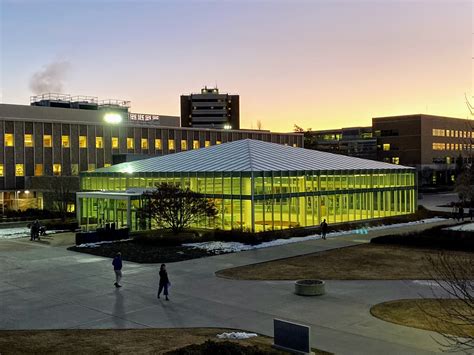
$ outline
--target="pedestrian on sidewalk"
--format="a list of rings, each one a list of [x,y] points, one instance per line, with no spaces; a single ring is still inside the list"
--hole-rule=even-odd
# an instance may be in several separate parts
[[[460,205],[459,210],[459,219],[463,221],[464,221],[464,209],[463,205]]]
[[[323,240],[326,240],[326,236],[328,229],[328,225],[326,221],[326,219],[324,219],[320,226],[321,230],[321,235]]]
[[[112,265],[113,265],[115,274],[116,280],[114,284],[116,288],[122,287],[120,284],[120,283],[122,276],[122,261],[121,254],[122,253],[118,252],[117,253],[113,260]]]
[[[159,287],[157,297],[159,300],[162,290],[166,300],[169,301],[168,294],[169,296],[168,290],[171,285],[168,276],[166,269],[166,265],[162,264],[160,268],[159,275],[160,279],[159,280]]]

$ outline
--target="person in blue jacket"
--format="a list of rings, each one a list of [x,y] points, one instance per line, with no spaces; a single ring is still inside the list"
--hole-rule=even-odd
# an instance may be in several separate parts
[[[119,252],[118,251],[112,262],[114,269],[116,280],[114,284],[116,288],[123,287],[120,285],[120,281],[122,277],[122,262],[121,253]]]

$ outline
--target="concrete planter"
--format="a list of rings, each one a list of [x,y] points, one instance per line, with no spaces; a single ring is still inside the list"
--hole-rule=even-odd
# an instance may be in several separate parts
[[[325,293],[325,282],[321,280],[299,280],[295,282],[295,292],[297,295],[308,296],[313,296],[324,295]]]

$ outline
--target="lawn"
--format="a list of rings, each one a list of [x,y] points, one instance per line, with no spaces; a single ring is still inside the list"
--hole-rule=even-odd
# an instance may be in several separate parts
[[[356,246],[341,248],[284,259],[222,270],[217,272],[218,276],[235,279],[256,280],[285,280],[308,279],[341,280],[395,280],[428,279],[433,277],[427,270],[432,268],[427,260],[429,256],[436,257],[440,251],[435,250],[386,245],[370,244],[362,244]],[[449,252],[468,258],[474,258],[474,254],[461,252]]]
[[[217,334],[232,331],[227,329],[211,328],[189,328],[177,329],[140,329],[114,330],[110,329],[104,330],[40,330],[28,331],[0,331],[0,351],[1,355],[23,353],[50,354],[55,353],[70,354],[162,354],[194,344],[201,344],[210,339],[217,342],[222,342],[216,338]],[[272,338],[261,336],[243,340],[232,340],[232,342],[247,346],[257,346],[265,354],[285,354],[271,349]],[[325,352],[316,350],[316,354],[330,354]]]
[[[464,303],[460,300],[448,299],[405,299],[386,302],[378,304],[372,307],[370,311],[372,315],[380,319],[397,324],[427,330],[436,331],[442,333],[458,336],[467,336],[474,337],[474,324],[458,326],[454,327],[449,324],[457,321],[451,316],[452,312],[446,312],[446,310],[453,307],[462,313],[463,309],[467,312],[472,312],[472,310],[467,310]]]

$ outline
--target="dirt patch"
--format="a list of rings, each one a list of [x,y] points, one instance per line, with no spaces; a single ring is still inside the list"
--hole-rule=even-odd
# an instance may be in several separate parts
[[[232,330],[216,328],[188,328],[178,329],[156,329],[96,330],[54,330],[32,331],[0,331],[0,354],[15,354],[19,353],[28,354],[54,354],[147,354],[161,354],[195,344],[201,344],[210,339],[219,342],[215,335]],[[231,341],[245,346],[256,346],[264,351],[271,351],[272,338],[261,336],[250,338],[251,339]],[[318,350],[316,354],[330,354]]]
[[[474,325],[461,325],[453,326],[452,323],[459,323],[459,319],[458,321],[448,314],[453,314],[448,309],[455,309],[461,313],[466,312],[468,313],[472,310],[467,309],[462,301],[453,299],[407,299],[386,302],[378,304],[372,307],[370,311],[372,315],[382,320],[401,325],[453,335],[462,337],[467,335],[474,338]]]
[[[439,250],[423,249],[384,245],[363,244],[355,246],[336,249],[268,262],[221,270],[217,272],[218,276],[235,279],[256,280],[286,280],[309,279],[338,280],[400,280],[429,279],[436,276],[427,271],[432,268],[427,260],[428,256],[437,257]],[[449,252],[456,255],[460,255],[470,258],[474,258],[474,253]]]

